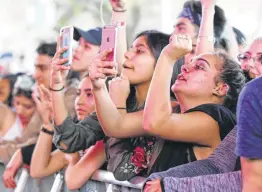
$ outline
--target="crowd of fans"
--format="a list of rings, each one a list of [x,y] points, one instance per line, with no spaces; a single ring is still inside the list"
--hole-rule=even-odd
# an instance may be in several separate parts
[[[146,178],[142,191],[148,192],[173,191],[232,191],[257,192],[262,191],[262,105],[260,87],[262,83],[262,38],[255,38],[249,46],[243,33],[229,24],[223,10],[215,4],[215,0],[187,1],[174,23],[174,32],[170,35],[154,30],[148,30],[137,34],[131,46],[127,49],[126,30],[126,19],[127,9],[124,0],[110,0],[112,8],[112,24],[117,24],[118,29],[116,62],[107,61],[106,57],[112,50],[100,51],[102,29],[99,27],[85,31],[74,27],[74,38],[79,44],[75,50],[72,65],[66,66],[67,59],[62,59],[61,54],[68,48],[60,48],[60,37],[57,43],[41,43],[36,50],[35,73],[31,75],[23,73],[2,75],[0,79],[0,162],[6,166],[1,180],[7,188],[16,188],[16,175],[21,166],[30,169],[30,176],[34,178],[43,178],[64,169],[66,187],[71,190],[79,189],[85,186],[85,190],[106,191],[106,185],[102,186],[91,179],[93,173],[100,169],[110,171],[118,181],[129,181],[138,176]]]

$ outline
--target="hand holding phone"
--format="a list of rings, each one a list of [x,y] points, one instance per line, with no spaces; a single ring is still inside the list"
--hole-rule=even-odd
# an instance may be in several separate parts
[[[68,62],[64,63],[66,64],[63,64],[67,66],[72,64],[73,52],[73,45],[72,47],[73,42],[73,38],[74,28],[71,26],[68,26],[61,28],[60,32],[61,40],[60,45],[60,49],[66,47],[67,47],[67,50],[62,53],[62,57],[63,59],[68,58]]]
[[[107,25],[103,27],[102,32],[102,40],[100,50],[101,52],[107,50],[112,50],[112,52],[108,54],[105,60],[106,61],[111,61],[115,62],[116,60],[116,52],[117,34],[117,26],[113,25]]]

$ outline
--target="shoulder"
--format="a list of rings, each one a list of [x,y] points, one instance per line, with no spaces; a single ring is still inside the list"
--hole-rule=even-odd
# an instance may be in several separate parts
[[[199,111],[197,112],[202,112],[208,115],[217,122],[219,126],[221,139],[225,139],[223,138],[233,129],[236,124],[236,118],[234,114],[227,108],[222,105],[216,104],[204,104],[196,107],[187,111],[187,113],[194,112]]]
[[[204,104],[200,105],[185,112],[188,113],[198,111],[203,112],[207,114],[216,120],[220,120],[222,118],[229,118],[235,120],[235,116],[229,109],[222,105],[216,104]]]

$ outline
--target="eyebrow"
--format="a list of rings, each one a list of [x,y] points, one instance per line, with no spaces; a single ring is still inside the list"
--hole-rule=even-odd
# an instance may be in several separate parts
[[[42,67],[40,66],[47,67],[49,66],[49,64],[36,63],[35,63],[34,66],[38,66]]]
[[[262,53],[262,52],[258,52],[257,55],[261,55]]]
[[[195,59],[198,61],[200,60],[205,62],[206,63],[210,66],[209,62],[206,60],[202,58]]]
[[[86,88],[88,89],[84,89],[84,92],[91,92],[93,90],[90,88]],[[77,89],[78,92],[81,92],[81,89]]]
[[[243,54],[247,54],[251,55],[252,54],[248,51],[243,53]]]
[[[136,47],[136,48],[139,47],[143,47],[148,49],[149,48],[145,45],[140,43],[141,44],[138,44],[134,46],[132,44],[131,48]]]
[[[183,22],[180,22],[176,24],[172,27],[177,27],[187,25]]]

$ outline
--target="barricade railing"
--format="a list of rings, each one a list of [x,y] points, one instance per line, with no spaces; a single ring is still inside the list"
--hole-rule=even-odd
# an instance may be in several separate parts
[[[15,188],[14,192],[23,192],[25,188],[27,181],[30,175],[29,176],[29,172],[28,169],[24,168],[22,168],[21,174],[19,178],[17,183],[17,187]]]
[[[141,177],[137,177],[133,178],[130,182],[126,181],[119,181],[115,179],[114,175],[110,172],[102,170],[98,170],[93,174],[92,179],[93,180],[98,181],[111,184],[123,186],[131,188],[140,189],[142,189],[143,184],[145,180],[145,178]]]
[[[136,177],[134,178],[130,181],[119,181],[115,179],[114,175],[110,172],[103,170],[97,170],[93,175],[91,179],[92,180],[96,181],[101,182],[104,184],[106,183],[115,185],[122,186],[130,188],[138,189],[142,189],[142,188],[145,178],[141,177]],[[30,177],[28,169],[24,168],[22,168],[21,174],[18,180],[16,190],[15,188],[14,192],[24,192],[25,187],[29,177]],[[64,177],[63,173],[59,172],[55,177],[54,182],[52,186],[51,192],[60,192],[62,188],[64,181]]]

